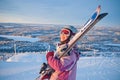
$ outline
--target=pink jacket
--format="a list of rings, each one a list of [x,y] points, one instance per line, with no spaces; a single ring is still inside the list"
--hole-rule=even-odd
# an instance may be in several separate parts
[[[70,56],[65,56],[59,59],[54,58],[56,57],[50,56],[48,59],[48,63],[55,71],[52,75],[50,79],[51,80],[76,80],[76,73],[77,65],[77,61],[79,58],[79,52],[77,51],[73,48],[70,52]]]

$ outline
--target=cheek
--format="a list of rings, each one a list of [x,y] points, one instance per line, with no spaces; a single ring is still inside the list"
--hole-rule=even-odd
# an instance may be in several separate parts
[[[63,38],[64,40],[64,36],[60,36],[61,41]]]
[[[63,41],[67,39],[68,37],[64,35],[61,35],[60,38],[61,41]]]

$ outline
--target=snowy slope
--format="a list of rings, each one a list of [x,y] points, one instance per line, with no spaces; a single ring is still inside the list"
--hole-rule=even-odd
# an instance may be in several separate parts
[[[24,41],[35,42],[40,40],[41,39],[28,37],[22,36],[14,36],[4,35],[0,35],[0,37],[4,37],[10,39],[12,39],[16,41]]]
[[[35,53],[25,53],[23,54],[18,54],[8,59],[7,62],[0,62],[0,80],[33,80],[37,77],[39,72],[40,66],[43,62],[46,62],[45,58],[45,54]],[[79,61],[78,62],[77,76],[77,80],[120,80],[120,58],[118,57],[81,57]]]
[[[45,54],[35,53],[20,53],[11,57],[7,60],[5,61],[7,62],[0,62],[0,80],[34,80],[38,74],[39,72],[40,66],[42,62],[46,62],[45,58]]]
[[[84,80],[120,80],[120,65],[119,61],[120,63],[120,58],[118,57],[91,57],[87,58],[89,57],[83,57],[85,58],[81,58],[78,63],[77,78],[77,80],[81,80],[79,79]]]
[[[45,55],[46,54],[42,54],[38,52],[36,53],[29,53],[31,52],[27,53],[28,52],[24,53],[18,53],[15,55],[6,60],[8,62],[32,62],[30,63],[35,62],[33,63],[38,62],[40,62],[41,63],[46,60]],[[45,53],[45,52],[44,51],[44,53]]]

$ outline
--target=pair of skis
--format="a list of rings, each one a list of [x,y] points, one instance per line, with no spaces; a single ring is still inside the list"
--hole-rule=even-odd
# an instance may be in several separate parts
[[[82,38],[93,26],[107,15],[109,13],[104,13],[100,14],[101,6],[99,5],[96,10],[91,17],[80,30],[81,31],[78,31],[74,37],[68,42],[68,47],[64,53],[62,54],[64,55],[60,55],[59,58],[60,58],[66,54],[68,53],[78,40]]]
[[[81,31],[78,31],[74,37],[68,42],[68,47],[65,52],[61,55],[58,57],[60,58],[66,54],[68,53],[78,40],[82,38],[93,26],[106,16],[108,13],[104,13],[100,14],[101,6],[99,5],[96,10],[90,18],[80,30]],[[47,70],[46,73],[42,74],[39,74],[41,75],[37,78],[35,79],[38,80],[38,79],[41,80],[40,78],[44,77],[45,74],[47,74]],[[44,69],[43,71],[45,72]],[[46,69],[47,69],[47,68],[46,67]],[[42,73],[42,72],[41,71],[41,73]]]

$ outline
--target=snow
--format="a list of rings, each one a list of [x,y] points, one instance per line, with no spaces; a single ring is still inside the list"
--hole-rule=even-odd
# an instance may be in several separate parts
[[[120,47],[120,44],[116,44],[111,43],[107,44],[103,44],[105,45],[112,46],[116,46]]]
[[[81,58],[78,63],[77,78],[77,80],[81,79],[84,80],[120,80],[120,63],[119,65],[120,58],[116,57],[115,58],[111,57],[89,57],[89,58],[87,57],[85,58]]]
[[[38,52],[36,53],[17,53],[17,55],[15,55],[6,60],[8,62],[41,62],[41,64],[44,60],[45,62],[45,54],[41,54]]]
[[[23,53],[19,54],[21,53],[15,55],[10,58],[5,62],[0,62],[0,80],[33,80],[40,74],[38,74],[40,69],[40,65],[44,62],[46,62],[45,55],[46,52],[43,52],[39,53]],[[80,57],[80,58],[77,64],[77,79],[75,80],[120,80],[120,58],[118,57],[96,57],[92,56],[94,57]]]
[[[13,56],[6,60],[6,62],[0,62],[0,79],[3,80],[34,80],[38,75],[40,69],[40,65],[44,62],[46,62],[45,55],[46,54],[34,53],[17,53],[17,54]]]
[[[34,80],[34,79],[37,75],[39,71],[39,66],[40,68],[39,64],[41,63],[36,63],[32,62],[34,63],[24,62],[1,62],[0,65],[3,65],[1,66],[0,67],[0,79],[3,80]]]
[[[40,40],[41,39],[28,37],[22,36],[16,36],[4,35],[0,35],[0,37],[3,37],[15,40],[16,41],[24,41],[35,42]]]

